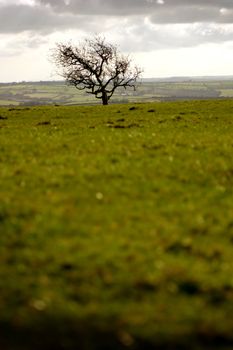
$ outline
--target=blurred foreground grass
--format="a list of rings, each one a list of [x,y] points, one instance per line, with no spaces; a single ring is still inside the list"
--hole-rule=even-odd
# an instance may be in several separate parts
[[[224,349],[233,347],[233,258],[233,101],[194,101],[190,102],[83,107],[0,108],[0,341],[2,350],[67,349],[95,350],[100,349]]]

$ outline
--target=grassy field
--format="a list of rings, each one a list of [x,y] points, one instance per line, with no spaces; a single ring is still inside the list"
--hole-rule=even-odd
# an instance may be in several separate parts
[[[233,97],[233,80],[206,80],[189,79],[190,81],[186,78],[183,82],[181,77],[179,81],[150,81],[144,80],[138,84],[136,91],[130,88],[126,90],[123,88],[117,89],[112,98],[110,103],[127,103],[150,102],[176,100],[199,99],[213,99],[228,97]],[[78,90],[71,86],[67,86],[63,81],[52,82],[26,82],[18,83],[0,84],[0,106],[12,106],[17,105],[22,106],[47,105],[75,105],[100,104],[100,101],[93,96],[83,91]]]
[[[5,350],[44,350],[199,349],[232,349],[233,345],[233,214],[233,101],[199,101],[167,103],[115,105],[109,106],[6,108],[0,108],[0,340],[0,349]]]

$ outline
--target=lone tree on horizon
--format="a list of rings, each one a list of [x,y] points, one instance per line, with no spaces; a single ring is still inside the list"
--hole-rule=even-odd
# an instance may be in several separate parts
[[[117,47],[114,45],[106,42],[104,38],[97,36],[92,39],[86,39],[83,45],[75,46],[71,44],[57,44],[57,45],[52,56],[53,60],[59,69],[61,69],[61,75],[69,85],[75,86],[78,90],[86,90],[87,93],[95,95],[95,97],[102,100],[103,105],[108,105],[108,102],[117,88],[122,87],[126,88],[131,87],[136,88],[136,83],[142,71],[139,67],[133,66],[130,58],[118,52]]]

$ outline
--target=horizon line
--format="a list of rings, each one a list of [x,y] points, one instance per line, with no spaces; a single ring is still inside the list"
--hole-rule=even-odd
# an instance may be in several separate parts
[[[172,80],[179,79],[186,79],[184,80],[191,79],[233,79],[233,73],[232,75],[228,74],[220,75],[216,74],[218,75],[181,75],[175,76],[177,75],[172,76],[152,77],[143,77],[139,80],[165,80],[169,81],[169,79]],[[33,83],[40,83],[65,82],[65,80],[55,79],[51,79],[45,80],[47,79],[43,80],[26,80],[6,81],[0,81],[0,84],[14,84]]]

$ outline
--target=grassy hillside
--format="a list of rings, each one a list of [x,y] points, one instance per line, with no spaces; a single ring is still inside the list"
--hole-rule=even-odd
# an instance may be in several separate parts
[[[194,101],[186,102],[85,107],[0,108],[0,348],[4,350],[44,350],[163,349],[224,349],[233,347],[233,279],[232,275],[233,213],[233,101]]]
[[[190,80],[170,81],[156,81],[144,80],[140,83],[135,91],[129,88],[126,90],[123,88],[117,89],[111,100],[111,103],[123,103],[148,102],[152,102],[168,100],[207,99],[215,98],[233,97],[233,81],[229,80],[199,80],[192,80],[190,77]],[[100,100],[89,94],[84,91],[80,91],[71,86],[67,86],[64,82],[23,82],[21,83],[0,84],[0,106],[16,105],[20,106],[49,105],[59,104],[64,105],[71,105],[100,104]]]

